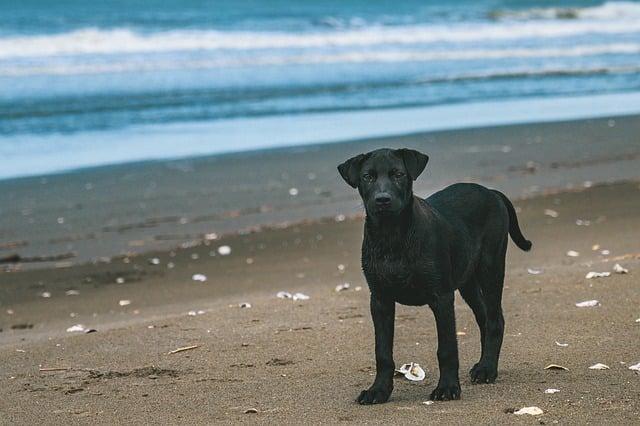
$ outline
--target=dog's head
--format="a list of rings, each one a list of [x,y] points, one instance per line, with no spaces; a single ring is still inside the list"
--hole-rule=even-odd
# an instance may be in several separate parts
[[[338,166],[338,170],[345,181],[351,186],[358,189],[368,215],[375,216],[389,216],[398,214],[412,201],[412,184],[423,171],[428,161],[428,156],[417,151],[409,149],[380,149],[366,154],[361,154],[349,159]]]

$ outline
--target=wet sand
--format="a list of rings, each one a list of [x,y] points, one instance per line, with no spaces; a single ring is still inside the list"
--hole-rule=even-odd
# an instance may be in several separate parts
[[[584,188],[582,183],[601,170],[625,169],[638,161],[618,157],[637,148],[637,142],[626,151],[606,149],[584,156],[576,149],[563,172],[551,166],[551,159],[537,147],[524,156],[540,165],[510,172],[502,153],[483,154],[490,170],[503,170],[506,178],[493,181],[492,186],[529,197],[516,201],[524,234],[534,242],[533,252],[523,253],[510,243],[504,301],[506,332],[497,384],[471,385],[466,372],[479,357],[479,334],[470,310],[459,298],[456,304],[461,362],[462,401],[423,404],[437,381],[435,324],[428,308],[401,307],[397,310],[395,356],[397,364],[413,361],[426,367],[426,381],[412,384],[399,376],[390,403],[365,407],[353,402],[360,391],[371,383],[374,370],[373,332],[368,310],[368,292],[358,264],[363,222],[351,193],[339,190],[354,217],[318,220],[195,243],[188,247],[117,258],[105,263],[0,273],[0,388],[0,423],[34,424],[193,423],[266,422],[289,423],[413,423],[482,424],[637,424],[640,417],[640,376],[627,367],[640,362],[640,246],[637,230],[640,226],[640,184],[635,181]],[[535,195],[527,187],[555,181],[575,184],[573,190]],[[616,262],[629,269],[630,273],[589,280],[584,277],[590,271],[610,271]],[[311,299],[297,302],[275,298],[276,291],[305,292]],[[545,412],[540,416],[514,416],[513,409],[536,405]],[[445,181],[432,155],[433,169],[422,188]],[[69,333],[65,330],[76,323],[98,330],[94,333]],[[575,302],[598,299],[599,307],[577,308]],[[549,363],[564,365],[569,371],[544,370]],[[609,365],[610,370],[591,370],[587,367],[599,362]],[[594,135],[605,122],[588,124],[595,129],[581,131]],[[336,284],[351,283],[348,291],[335,292]],[[207,282],[192,281],[193,274],[205,274]],[[231,254],[220,256],[219,246],[230,246]],[[560,388],[559,394],[544,394],[546,388]],[[556,219],[544,213],[547,208],[557,212]],[[568,250],[579,251],[579,257],[566,256]],[[170,351],[191,346],[198,346],[175,354]],[[366,149],[364,145],[349,146],[348,150]],[[543,271],[537,275],[529,274],[528,268]],[[238,307],[248,301],[252,308]]]
[[[640,119],[636,116],[553,123],[520,125],[428,133],[332,144],[171,161],[140,163],[90,169],[53,176],[0,181],[0,258],[7,260],[0,267],[24,269],[67,265],[107,259],[115,255],[169,249],[211,233],[226,234],[262,226],[344,215],[350,216],[360,211],[358,196],[343,183],[336,171],[336,165],[350,156],[383,146],[417,148],[430,155],[431,161],[416,187],[418,193],[425,195],[456,181],[472,181],[496,187],[513,197],[528,197],[553,189],[582,186],[585,181],[608,182],[637,178],[640,167]]]

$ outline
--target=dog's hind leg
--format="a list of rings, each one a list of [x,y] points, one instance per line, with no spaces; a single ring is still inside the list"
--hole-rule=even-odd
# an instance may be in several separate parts
[[[487,316],[487,312],[479,284],[477,281],[470,281],[466,286],[460,289],[460,293],[473,312],[481,334],[481,354],[480,361],[469,371],[472,382],[476,382],[477,376],[476,370],[486,356]]]
[[[473,367],[470,373],[472,382],[477,383],[493,383],[497,377],[498,362],[504,334],[504,318],[502,310],[502,295],[504,279],[505,259],[507,242],[505,237],[499,246],[498,250],[488,252],[481,260],[481,264],[479,268],[479,277],[482,299],[486,308],[486,329],[481,360]]]

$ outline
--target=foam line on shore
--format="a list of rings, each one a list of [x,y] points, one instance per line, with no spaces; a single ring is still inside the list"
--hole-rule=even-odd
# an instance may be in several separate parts
[[[107,131],[47,136],[33,135],[6,136],[0,145],[0,156],[6,160],[0,173],[0,179],[56,173],[74,169],[149,160],[180,158],[292,146],[299,146],[433,131],[594,118],[619,115],[640,114],[640,92],[574,97],[535,98],[411,108],[300,115],[183,123],[162,125],[147,125]]]

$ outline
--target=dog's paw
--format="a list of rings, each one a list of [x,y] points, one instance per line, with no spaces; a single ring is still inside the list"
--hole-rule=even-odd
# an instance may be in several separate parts
[[[391,394],[392,389],[390,389],[379,387],[372,387],[368,389],[361,392],[356,401],[360,404],[363,405],[378,404],[387,402]]]
[[[491,365],[485,364],[479,362],[473,366],[469,373],[472,383],[480,384],[487,383],[492,383],[496,381],[497,375],[497,368]]]
[[[433,391],[430,396],[430,400],[437,401],[456,400],[460,399],[461,395],[461,390],[460,386],[458,382],[448,382],[446,383],[439,383],[437,387]]]

